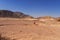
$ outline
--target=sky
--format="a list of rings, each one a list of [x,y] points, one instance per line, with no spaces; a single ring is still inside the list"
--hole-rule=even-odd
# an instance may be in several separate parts
[[[23,12],[25,14],[32,15],[30,16],[37,17],[42,16],[46,16],[59,17],[60,15],[60,0],[0,0],[0,10],[9,10],[14,11]]]

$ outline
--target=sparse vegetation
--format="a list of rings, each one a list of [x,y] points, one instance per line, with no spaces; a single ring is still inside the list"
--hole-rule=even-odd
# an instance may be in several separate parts
[[[17,40],[15,39],[11,39],[6,37],[2,37],[2,34],[0,34],[0,40]]]
[[[58,22],[60,22],[60,17],[57,17],[56,20]]]
[[[0,40],[11,40],[7,38],[6,37],[2,37],[2,34],[0,34]]]

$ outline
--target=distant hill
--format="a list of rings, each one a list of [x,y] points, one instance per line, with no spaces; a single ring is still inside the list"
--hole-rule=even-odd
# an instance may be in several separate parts
[[[52,19],[50,18],[55,19],[54,17],[48,16],[43,16],[41,17],[36,18],[38,19],[42,19],[40,18],[47,19]]]
[[[56,18],[49,16],[42,16],[44,17],[40,17],[36,18],[40,20],[38,21],[44,21],[46,22],[49,21],[47,22],[51,21],[55,21],[53,22],[57,21]]]
[[[24,14],[25,13],[19,12],[15,12],[7,10],[0,10],[0,17],[5,17],[16,18],[26,18],[24,17],[34,18],[32,16]]]

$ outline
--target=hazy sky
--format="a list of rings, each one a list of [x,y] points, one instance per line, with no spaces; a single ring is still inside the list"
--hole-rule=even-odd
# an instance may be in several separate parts
[[[60,0],[0,0],[0,9],[3,10],[4,9],[5,10],[18,11],[23,12],[24,13],[35,17],[40,16],[47,16],[45,15],[57,17],[60,16]]]

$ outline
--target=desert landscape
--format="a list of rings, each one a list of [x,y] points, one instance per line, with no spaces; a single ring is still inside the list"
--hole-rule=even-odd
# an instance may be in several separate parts
[[[0,11],[0,40],[60,40],[60,18],[58,18],[60,17],[56,18],[49,16],[47,16],[35,18],[28,15],[26,15],[21,13],[15,14],[15,13],[12,15],[13,12],[5,10],[1,10],[3,11]],[[16,16],[17,14],[18,16]],[[9,13],[10,13],[10,14],[9,15]],[[6,14],[6,15],[5,16],[5,14]],[[21,16],[19,16],[19,15],[20,15]]]

